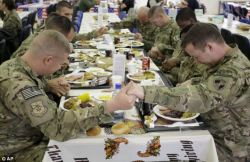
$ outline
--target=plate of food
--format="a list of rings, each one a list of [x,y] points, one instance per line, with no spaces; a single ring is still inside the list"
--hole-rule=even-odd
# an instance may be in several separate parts
[[[153,112],[158,116],[165,119],[173,121],[186,121],[191,120],[196,118],[200,115],[199,113],[183,112],[178,111],[174,110],[172,110],[168,108],[158,105],[157,105],[153,108]]]
[[[94,73],[99,73],[97,72],[101,73],[106,71],[105,70],[101,68],[97,67],[90,67],[84,70],[87,72]]]
[[[144,43],[143,43],[139,41],[130,41],[125,43],[129,46],[136,47],[140,47],[144,46]]]
[[[65,79],[71,84],[81,85],[83,87],[89,87],[101,85],[106,84],[108,80],[108,77],[97,77],[93,74],[95,73],[87,72],[82,72],[78,73],[72,73],[65,76]]]
[[[72,97],[68,99],[61,102],[60,104],[60,108],[63,110],[67,111],[72,110],[76,110],[77,108],[81,108],[83,109],[89,107],[93,107],[98,104],[93,100],[90,98],[89,94],[86,93],[82,95],[77,97]]]
[[[115,44],[115,47],[118,48],[124,48],[129,46],[130,45],[124,42],[121,43]]]
[[[250,25],[246,24],[241,24],[237,26],[237,28],[243,31],[249,31],[250,27]]]
[[[77,46],[84,47],[88,48],[86,47],[96,47],[97,46],[97,42],[92,40],[80,40],[82,41],[76,41],[74,44]]]
[[[106,93],[99,93],[92,95],[94,99],[95,99],[99,101],[108,101],[112,99],[112,93],[104,92]]]
[[[96,61],[97,57],[98,58],[102,56],[97,52],[92,52],[88,53],[82,52],[78,52],[74,54],[72,54],[69,56],[75,58],[75,61],[85,61],[92,62],[92,63]]]
[[[141,71],[136,73],[130,74],[131,73],[127,74],[127,78],[134,81],[140,82],[144,80],[155,80],[156,78],[156,73],[153,71]]]

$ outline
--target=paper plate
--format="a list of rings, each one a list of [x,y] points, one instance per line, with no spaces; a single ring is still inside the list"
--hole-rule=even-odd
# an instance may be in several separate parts
[[[134,81],[140,82],[144,80],[155,80],[157,76],[156,72],[153,71],[148,71],[154,73],[155,77],[154,79],[137,79],[137,78],[133,78],[133,75],[137,74],[137,73],[133,73],[133,74],[131,74],[129,73],[126,75],[128,79],[133,80]],[[138,74],[139,74],[139,73]]]
[[[157,105],[153,108],[153,112],[158,116],[165,119],[173,121],[186,121],[191,120],[196,118],[201,114],[197,113],[195,113],[197,114],[193,116],[188,118],[175,118],[163,115],[162,113],[161,115],[160,108],[163,106]]]

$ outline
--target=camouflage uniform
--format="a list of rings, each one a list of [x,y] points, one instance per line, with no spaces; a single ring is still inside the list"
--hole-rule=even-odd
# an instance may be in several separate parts
[[[151,103],[157,103],[161,105],[164,105],[175,110],[202,113],[201,116],[208,129],[213,136],[215,140],[220,161],[221,162],[232,162],[244,160],[250,157],[250,103],[250,62],[240,51],[237,47],[230,49],[223,60],[212,66],[212,65],[205,71],[200,79],[196,79],[189,85],[183,85],[173,88],[149,86],[144,87],[145,95],[145,101]]]
[[[88,40],[98,37],[97,32],[95,31],[90,32],[85,34],[76,34],[73,40],[73,42],[81,40]]]
[[[178,26],[173,20],[169,20],[171,21],[165,26],[161,28],[160,29],[155,39],[154,46],[157,47],[162,54],[166,55],[167,58],[169,58],[171,57],[174,50],[175,49],[176,49],[179,39],[180,31]]]
[[[41,161],[48,141],[48,138],[60,141],[64,141],[74,137],[81,132],[94,126],[101,122],[106,122],[111,119],[111,115],[105,112],[105,109],[103,105],[99,105],[95,107],[65,111],[57,108],[56,103],[48,99],[45,93],[45,87],[46,87],[28,65],[19,57],[18,57],[3,63],[0,67],[0,124],[0,157],[7,155],[15,156],[16,161]]]
[[[137,28],[139,33],[141,34],[143,38],[144,48],[147,51],[149,51],[152,47],[154,45],[155,37],[159,31],[159,27],[158,29],[156,26],[149,22],[145,24],[141,24],[138,19],[133,19],[135,20],[127,20],[115,23],[114,24],[114,29],[122,29],[127,28],[131,29],[133,28]]]
[[[19,44],[19,34],[22,26],[21,21],[16,11],[14,10],[13,10],[9,12],[11,13],[6,14],[3,20],[3,25],[2,29],[8,36],[7,41],[9,41],[9,43],[7,44],[12,45],[9,47],[9,49],[12,54],[13,50],[17,49],[17,48]]]

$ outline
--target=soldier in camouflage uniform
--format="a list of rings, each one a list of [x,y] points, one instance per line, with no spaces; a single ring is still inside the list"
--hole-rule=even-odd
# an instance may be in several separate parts
[[[180,64],[181,60],[182,62],[186,56],[189,56],[185,54],[181,47],[181,38],[185,36],[185,32],[186,34],[190,28],[191,28],[192,24],[197,23],[197,19],[195,15],[194,11],[188,8],[184,8],[180,10],[179,10],[177,15],[176,17],[176,21],[181,30],[180,35],[180,40],[179,40],[176,48],[173,53],[173,55],[170,59],[166,59],[162,64],[163,71],[169,71],[173,68],[175,68],[174,71],[176,71],[176,67],[178,68]]]
[[[126,20],[119,22],[113,24],[115,30],[116,29],[120,29],[127,28],[131,29],[135,28],[138,29],[138,33],[136,33],[135,38],[143,42],[144,44],[144,49],[147,51],[149,51],[152,47],[154,43],[155,39],[155,35],[156,36],[159,29],[149,21],[148,12],[149,12],[149,8],[147,7],[141,7],[138,11],[137,15],[137,19],[131,20]]]
[[[22,26],[21,21],[15,9],[15,2],[12,0],[2,0],[0,3],[0,10],[4,12],[5,14],[3,20],[3,26],[0,33],[1,39],[6,39],[7,49],[9,53],[9,56],[5,57],[3,61],[7,59],[9,59],[11,53],[13,53],[17,48],[19,44],[19,36],[21,29]]]
[[[58,2],[58,3],[56,7],[56,13],[60,14],[59,15],[67,17],[72,21],[72,17],[73,9],[72,5],[69,2],[65,1],[62,1]],[[107,28],[106,27],[102,27],[98,29],[88,33],[84,34],[76,34],[76,35],[73,40],[73,42],[80,40],[88,40],[94,38],[95,38],[102,35],[106,32],[107,32]]]
[[[150,20],[151,18],[152,23],[159,27],[160,27],[160,29],[157,35],[155,40],[154,45],[150,51],[149,50],[149,55],[159,66],[165,59],[166,58],[171,58],[172,54],[178,43],[180,31],[178,26],[171,18],[167,16],[165,12],[161,6],[152,6],[154,7],[150,8],[149,14]]]
[[[22,56],[28,49],[30,45],[33,40],[41,31],[46,30],[55,30],[60,32],[65,35],[66,38],[71,42],[74,36],[75,35],[73,26],[72,22],[67,19],[66,17],[55,14],[51,15],[47,18],[45,26],[45,29],[43,29],[39,32],[36,32],[28,37],[28,38],[24,40],[19,48],[13,53],[11,57],[14,58],[18,56]]]
[[[35,38],[27,52],[22,56],[7,61],[0,66],[0,123],[0,157],[6,156],[13,157],[19,162],[41,162],[48,142],[48,138],[60,141],[64,141],[76,137],[77,134],[97,125],[102,122],[108,122],[112,117],[109,113],[120,108],[128,109],[134,105],[135,97],[127,96],[126,92],[129,86],[124,88],[110,101],[105,104],[83,109],[79,108],[75,110],[64,111],[57,108],[56,103],[48,99],[48,97],[45,92],[47,88],[39,78],[43,75],[55,72],[64,63],[68,61],[68,55],[70,50],[68,42],[64,36],[57,31],[47,30],[42,32]]]
[[[179,86],[174,88],[150,86],[141,87],[135,84],[127,94],[130,94],[136,95],[149,103],[157,103],[161,105],[166,106],[174,110],[185,112],[189,111],[190,112],[201,113],[201,116],[208,129],[213,136],[215,141],[220,162],[245,162],[250,160],[250,104],[250,62],[242,53],[237,46],[232,48],[227,45],[218,31],[212,25],[201,23],[197,23],[189,31],[183,41],[182,45],[186,52],[199,62],[205,64],[209,67],[200,78],[193,78],[189,80],[189,84],[182,84]]]

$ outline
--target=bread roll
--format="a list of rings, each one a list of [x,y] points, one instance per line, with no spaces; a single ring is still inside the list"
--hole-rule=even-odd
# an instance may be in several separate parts
[[[96,127],[91,128],[86,131],[86,135],[89,136],[98,136],[101,132],[101,128],[98,126],[94,126]]]
[[[113,134],[119,135],[124,134],[128,134],[130,131],[130,129],[128,125],[127,125],[123,122],[118,122],[120,123],[116,123],[116,124],[112,126],[111,130]]]

